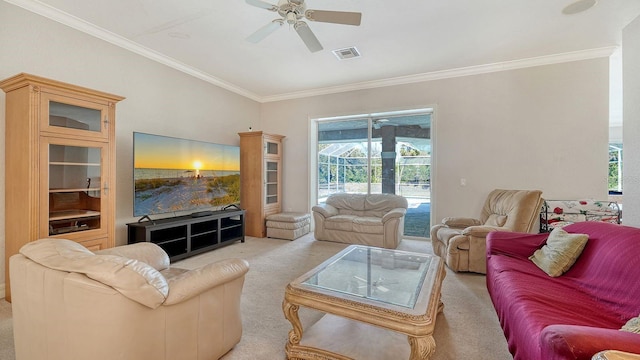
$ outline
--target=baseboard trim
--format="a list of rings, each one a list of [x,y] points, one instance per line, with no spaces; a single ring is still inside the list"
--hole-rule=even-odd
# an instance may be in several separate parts
[[[4,299],[5,297],[6,288],[6,284],[5,283],[1,283],[3,284],[0,284],[0,299]]]

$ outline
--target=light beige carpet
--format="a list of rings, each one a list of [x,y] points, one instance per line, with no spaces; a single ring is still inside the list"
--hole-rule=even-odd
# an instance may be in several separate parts
[[[222,360],[285,360],[284,347],[291,324],[284,318],[281,307],[285,286],[294,279],[344,248],[345,244],[317,241],[310,234],[293,241],[247,237],[246,243],[238,243],[178,262],[174,266],[191,269],[223,258],[236,257],[247,259],[251,268],[246,278],[242,299],[243,333],[241,342],[224,356]],[[484,275],[455,273],[447,269],[447,275],[443,282],[442,300],[445,305],[444,312],[438,315],[435,332],[436,350],[433,360],[502,360],[512,359],[487,292]],[[10,304],[0,299],[0,360],[14,360]],[[406,240],[401,241],[399,249],[419,252],[432,253],[430,241]],[[305,328],[321,318],[321,313],[302,308],[299,314]],[[365,360],[388,360],[384,359],[360,359]]]

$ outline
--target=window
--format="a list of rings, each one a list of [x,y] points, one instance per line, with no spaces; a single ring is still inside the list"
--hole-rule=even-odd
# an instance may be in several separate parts
[[[609,161],[608,182],[608,186],[610,194],[621,194],[623,186],[622,181],[622,158],[623,148],[621,143],[610,143],[609,146]]]

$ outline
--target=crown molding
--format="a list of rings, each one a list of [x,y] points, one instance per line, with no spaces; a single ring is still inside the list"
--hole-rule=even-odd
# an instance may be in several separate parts
[[[4,0],[4,1],[55,21],[157,62],[165,65],[219,87],[261,103],[271,102],[353,91],[400,85],[481,74],[575,61],[604,57],[609,56],[619,47],[615,46],[584,50],[496,63],[452,69],[405,76],[309,90],[288,93],[270,96],[261,96],[220,79],[200,70],[134,42],[119,35],[94,25],[86,21],[36,0]]]
[[[85,33],[142,56],[222,88],[256,101],[261,101],[259,96],[251,92],[215,77],[207,73],[134,42],[119,35],[104,29],[79,18],[36,0],[3,0],[6,2],[14,5]]]
[[[304,91],[295,92],[272,96],[265,96],[261,98],[261,102],[271,102],[338,93],[351,91],[362,90],[437,80],[451,78],[482,74],[539,66],[611,56],[618,47],[612,46],[550,55],[496,63],[459,68],[412,75],[364,82],[357,83],[340,86],[328,87]]]

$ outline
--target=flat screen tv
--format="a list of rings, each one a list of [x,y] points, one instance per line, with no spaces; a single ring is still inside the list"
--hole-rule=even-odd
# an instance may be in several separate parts
[[[134,132],[133,146],[134,166],[134,203],[133,210],[134,216],[144,216],[177,212],[203,212],[222,209],[230,205],[240,205],[240,147],[143,133]]]

